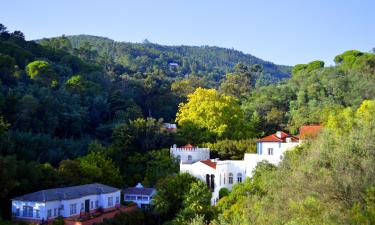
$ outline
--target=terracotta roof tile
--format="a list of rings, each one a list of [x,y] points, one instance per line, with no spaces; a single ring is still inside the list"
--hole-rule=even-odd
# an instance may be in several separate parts
[[[294,136],[291,135],[282,131],[280,131],[281,135],[280,134],[280,139],[276,134],[276,133],[262,138],[257,140],[257,142],[286,142],[286,138],[289,137],[291,138],[292,142],[296,142],[300,139],[298,137]]]
[[[300,128],[300,138],[303,140],[309,137],[316,137],[321,129],[324,127],[320,125],[305,125]]]
[[[210,167],[214,169],[216,169],[216,163],[211,161],[212,160],[204,160],[200,161],[200,162],[205,164]]]
[[[192,148],[194,147],[190,144],[186,145],[181,147],[182,148]]]

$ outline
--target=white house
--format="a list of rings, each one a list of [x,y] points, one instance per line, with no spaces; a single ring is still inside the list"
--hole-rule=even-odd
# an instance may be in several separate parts
[[[243,182],[246,175],[246,164],[244,160],[225,160],[209,159],[196,162],[191,164],[183,163],[180,164],[180,172],[184,172],[188,173],[201,180],[205,182],[212,191],[212,196],[211,203],[215,205],[219,198],[219,192],[221,188],[228,188],[230,191],[234,184]]]
[[[181,147],[178,147],[174,144],[170,149],[170,155],[180,160],[180,163],[187,163],[189,164],[203,160],[210,159],[210,152],[209,148],[205,148],[195,147],[189,144]]]
[[[257,155],[268,156],[272,161],[275,160],[271,158],[280,158],[280,161],[281,160],[285,152],[286,151],[298,145],[299,143],[299,138],[286,133],[281,131],[277,131],[276,133],[262,138],[257,141]]]
[[[13,219],[29,222],[38,223],[49,220],[53,220],[55,218],[60,216],[65,218],[72,217],[77,217],[82,214],[94,212],[100,209],[107,211],[120,206],[120,189],[97,183],[90,184],[68,187],[43,190],[17,197],[12,199],[12,211]]]
[[[254,169],[259,162],[265,160],[273,164],[278,164],[283,158],[284,152],[300,144],[298,137],[290,135],[284,132],[278,131],[276,133],[260,139],[257,142],[257,153],[253,154],[246,153],[244,156],[244,160],[226,160],[210,159],[206,157],[196,157],[186,161],[186,157],[183,158],[180,163],[180,172],[186,172],[205,182],[212,191],[212,196],[211,203],[215,205],[219,198],[219,192],[222,187],[231,190],[234,184],[243,182],[246,177],[251,177]],[[175,151],[174,156],[178,153],[181,155],[181,151]],[[185,154],[189,154],[189,150],[185,150]]]
[[[131,188],[128,188],[124,190],[124,200],[130,202],[130,201],[136,203],[138,208],[148,208],[150,205],[152,201],[153,196],[156,194],[156,189],[152,188],[146,188],[140,183],[138,183],[135,187]]]

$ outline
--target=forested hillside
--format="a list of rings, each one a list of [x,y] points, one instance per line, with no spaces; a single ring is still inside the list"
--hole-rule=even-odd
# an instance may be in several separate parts
[[[191,224],[201,224],[205,221],[217,224],[374,224],[374,170],[375,54],[351,50],[336,56],[336,66],[324,67],[324,62],[316,61],[294,66],[290,78],[280,81],[287,76],[289,68],[275,65],[237,51],[214,47],[162,46],[146,42],[141,44],[119,43],[108,39],[89,36],[76,36],[27,41],[21,31],[10,32],[0,23],[0,213],[3,218],[10,218],[10,198],[48,188],[96,182],[122,188],[134,185],[138,182],[158,188],[151,211],[133,215],[139,224]],[[214,207],[210,205],[211,192],[204,183],[187,174],[177,174],[179,166],[176,159],[170,157],[168,148],[173,144],[183,145],[188,143],[212,148],[212,157],[223,159],[241,159],[246,152],[255,152],[255,139],[281,129],[297,134],[299,127],[305,124],[322,124],[325,128],[320,137],[288,153],[281,165],[276,167],[266,163],[258,166],[254,177],[237,186]],[[177,122],[177,132],[168,132],[163,126],[163,122]],[[130,219],[124,215],[104,224],[119,224]]]
[[[240,62],[249,65],[260,65],[263,70],[258,78],[258,85],[263,85],[278,82],[283,79],[290,77],[290,67],[278,65],[260,59],[249,54],[245,54],[236,50],[217,47],[201,46],[203,47],[187,46],[167,46],[151,43],[146,40],[142,43],[138,43],[116,42],[110,39],[101,37],[84,35],[79,35],[75,36],[67,36],[71,43],[73,48],[85,47],[96,51],[98,56],[109,62],[116,63],[118,72],[127,73],[129,74],[139,72],[153,72],[157,70],[162,70],[170,77],[182,78],[193,74],[203,78],[208,82],[210,86],[217,87],[223,77],[227,73],[234,71],[234,66]],[[45,40],[41,40],[42,45]]]

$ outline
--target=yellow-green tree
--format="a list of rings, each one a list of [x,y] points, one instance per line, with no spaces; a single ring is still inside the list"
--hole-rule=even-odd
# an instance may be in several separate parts
[[[199,130],[203,129],[221,139],[229,138],[230,139],[238,139],[250,136],[250,130],[244,119],[244,113],[240,106],[238,100],[232,97],[218,93],[215,89],[211,89],[197,88],[195,92],[188,95],[188,99],[187,103],[182,103],[179,105],[179,109],[176,116],[176,121],[183,129],[185,125],[189,126],[194,125]]]
[[[49,62],[37,60],[28,64],[26,67],[26,72],[29,77],[34,80],[38,80],[47,85],[49,85],[53,87],[57,85],[57,75],[54,70],[52,66]]]

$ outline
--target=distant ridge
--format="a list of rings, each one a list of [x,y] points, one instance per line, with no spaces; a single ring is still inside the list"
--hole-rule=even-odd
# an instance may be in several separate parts
[[[156,66],[162,68],[167,68],[170,62],[180,66],[174,70],[174,76],[183,76],[187,74],[197,74],[208,77],[208,79],[218,81],[222,79],[226,73],[233,71],[235,65],[240,62],[249,65],[260,64],[263,68],[262,78],[266,84],[278,82],[283,79],[290,77],[291,70],[291,66],[277,65],[268,61],[263,60],[250,54],[246,54],[237,50],[213,46],[188,46],[184,45],[176,46],[161,45],[149,42],[149,41],[141,43],[119,42],[113,40],[105,37],[94,36],[90,35],[75,35],[66,37],[71,41],[72,47],[77,48],[87,41],[101,56],[109,57],[114,61],[119,64],[134,72],[148,72]]]

